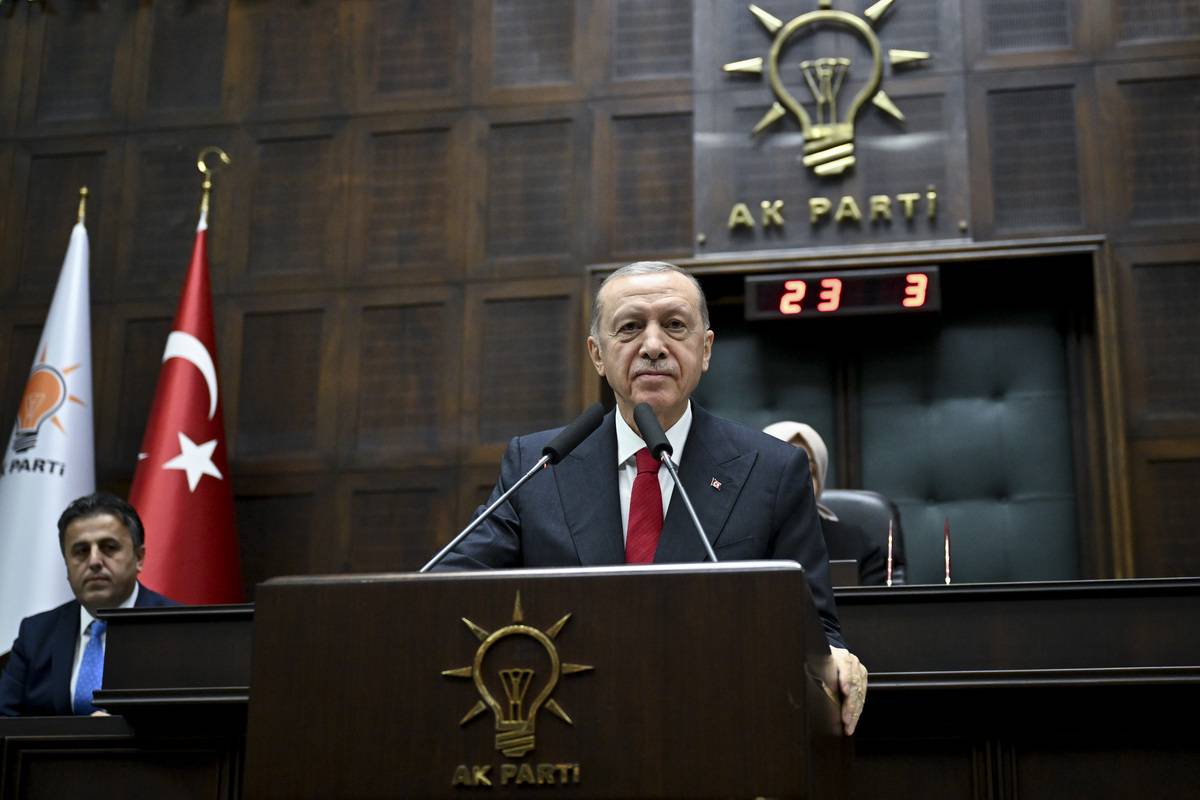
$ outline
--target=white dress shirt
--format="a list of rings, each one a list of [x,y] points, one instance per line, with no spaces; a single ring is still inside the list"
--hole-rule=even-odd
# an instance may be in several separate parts
[[[623,418],[618,409],[615,415],[616,419],[618,484],[622,518],[623,540],[627,539],[629,515],[633,484],[637,474],[636,452],[646,447],[645,443]],[[676,464],[680,463],[693,418],[690,400],[682,416],[665,434],[673,449],[672,459]],[[664,518],[670,504],[674,483],[666,468],[659,468],[658,475],[661,492]]]
[[[80,667],[83,653],[90,638],[89,626],[95,619],[81,603],[80,610],[80,624],[74,656],[70,685],[70,697],[73,706]],[[130,608],[134,606],[139,592],[139,584],[135,582],[133,592],[117,607],[122,608]]]

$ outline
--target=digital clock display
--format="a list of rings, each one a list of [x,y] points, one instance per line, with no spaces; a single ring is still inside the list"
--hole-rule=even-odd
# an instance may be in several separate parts
[[[928,312],[940,310],[940,288],[938,267],[926,267],[757,276],[746,276],[745,283],[745,319],[811,318],[868,314]]]

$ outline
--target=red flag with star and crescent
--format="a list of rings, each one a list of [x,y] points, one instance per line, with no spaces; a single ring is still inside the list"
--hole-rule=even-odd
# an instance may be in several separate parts
[[[146,556],[140,580],[150,588],[185,604],[216,604],[242,601],[243,593],[217,366],[213,313],[206,246],[207,224],[202,216],[182,296],[164,352],[159,379],[130,493],[130,503],[137,509],[145,526]]]

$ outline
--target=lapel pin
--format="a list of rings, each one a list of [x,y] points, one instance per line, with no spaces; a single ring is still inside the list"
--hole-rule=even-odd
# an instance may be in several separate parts
[[[720,491],[722,486],[721,482],[714,477],[710,479],[710,485],[715,491]]]

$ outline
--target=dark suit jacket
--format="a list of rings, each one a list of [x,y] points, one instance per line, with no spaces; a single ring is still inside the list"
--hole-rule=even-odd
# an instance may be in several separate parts
[[[13,645],[8,663],[0,679],[0,716],[47,716],[72,714],[70,686],[76,643],[79,635],[80,603],[72,600],[51,610],[27,617],[20,624],[18,636]],[[173,601],[140,585],[135,607],[177,605]]]
[[[811,592],[831,644],[844,647],[830,584],[828,558],[818,519],[806,452],[757,431],[712,415],[693,403],[693,421],[678,472],[719,560],[786,559],[798,561],[806,570]],[[439,567],[459,569],[614,565],[625,563],[618,481],[615,412],[608,413],[600,427],[546,475],[537,475],[449,554]],[[678,492],[673,492],[655,558],[656,563],[700,562],[706,556]],[[556,429],[513,438],[502,460],[500,477],[489,504],[536,463]]]
[[[866,534],[860,526],[840,520],[836,521],[822,518],[820,521],[830,558],[856,560],[858,567],[859,585],[886,585],[887,563],[886,551]]]

